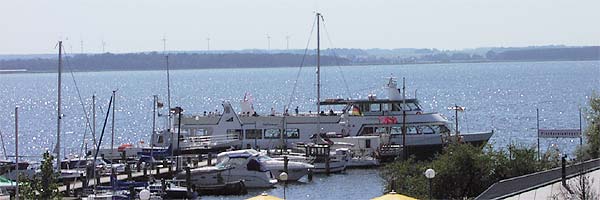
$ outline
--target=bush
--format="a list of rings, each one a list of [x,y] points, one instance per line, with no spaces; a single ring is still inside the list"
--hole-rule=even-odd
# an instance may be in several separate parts
[[[41,172],[34,175],[32,179],[24,176],[19,177],[20,181],[20,197],[27,199],[61,199],[61,197],[58,188],[58,174],[53,171],[53,164],[52,166],[53,156],[48,152],[43,153],[43,160],[41,163]]]
[[[388,182],[387,188],[393,189],[398,192],[419,198],[424,198],[428,197],[428,189],[427,180],[423,174],[427,168],[431,168],[436,171],[436,175],[433,180],[432,189],[433,197],[437,199],[461,199],[465,197],[475,197],[484,191],[494,183],[500,180],[548,169],[559,165],[558,156],[551,153],[544,155],[541,160],[537,158],[537,151],[532,147],[526,147],[511,145],[506,149],[494,150],[490,147],[483,148],[466,144],[452,144],[447,147],[431,161],[416,162],[413,158],[406,161],[400,161],[387,165],[381,173],[381,176]]]

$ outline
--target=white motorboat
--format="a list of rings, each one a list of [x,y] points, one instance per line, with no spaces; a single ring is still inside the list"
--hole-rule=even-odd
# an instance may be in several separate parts
[[[313,165],[303,162],[292,161],[288,161],[287,167],[288,181],[297,181],[301,178],[309,173],[309,171],[315,167]],[[270,170],[277,179],[281,173],[285,171],[284,161],[281,159],[274,159],[270,157],[263,153],[258,156],[258,161],[262,163],[266,168]],[[245,150],[240,150],[225,152],[218,154],[217,158],[217,162],[228,156],[238,154],[259,154],[259,152],[255,150],[251,149],[243,149]]]
[[[238,153],[240,154],[230,154],[223,156],[216,166],[210,166],[193,169],[190,170],[192,184],[198,187],[203,187],[213,185],[220,185],[231,182],[243,180],[246,188],[269,188],[274,186],[278,182],[273,177],[272,173],[267,169],[265,165],[258,160],[260,155],[261,154]],[[186,175],[184,171],[177,175],[177,179],[185,179]]]
[[[345,148],[339,148],[331,150],[327,153],[321,152],[318,156],[315,150],[309,150],[315,147],[314,143],[308,145],[304,145],[305,149],[298,149],[298,151],[302,151],[305,153],[300,153],[288,151],[283,154],[272,154],[274,160],[284,161],[283,160],[286,155],[290,161],[301,162],[307,163],[313,165],[312,172],[317,173],[327,173],[327,157],[329,160],[329,173],[336,173],[344,171],[350,158],[349,155],[349,149]]]

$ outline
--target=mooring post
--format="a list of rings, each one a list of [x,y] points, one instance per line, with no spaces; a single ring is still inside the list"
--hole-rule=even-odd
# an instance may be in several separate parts
[[[190,196],[192,187],[191,184],[191,170],[189,166],[186,166],[185,168],[186,174],[186,178],[187,188],[188,196]]]
[[[128,180],[131,180],[132,178],[132,170],[129,164],[125,164],[125,168],[127,175]]]
[[[88,179],[82,174],[80,174],[80,179],[82,182],[82,190],[85,190],[86,189],[88,185],[88,181],[87,181]]]
[[[96,186],[100,184],[100,175],[99,171],[95,171],[95,175],[94,173],[95,179],[95,184]]]
[[[326,146],[325,150],[326,151],[322,153],[325,155],[326,161],[326,175],[330,176],[330,159],[329,146]]]
[[[288,156],[287,156],[282,157],[284,158],[284,172],[286,172],[287,174],[288,170],[288,164],[289,160]]]
[[[130,198],[132,199],[136,199],[134,198],[138,195],[136,195],[136,191],[134,187],[132,186],[134,185],[129,185]]]
[[[144,166],[143,169],[143,176],[146,177],[147,175],[147,166]]]
[[[66,187],[66,192],[65,190],[66,197],[69,197],[70,195],[71,185],[68,181],[64,181],[63,183]]]

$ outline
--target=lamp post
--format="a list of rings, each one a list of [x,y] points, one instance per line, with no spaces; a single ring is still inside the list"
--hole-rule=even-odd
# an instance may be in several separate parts
[[[287,185],[288,175],[286,172],[282,172],[279,176],[279,179],[284,182],[284,190],[283,195],[284,195],[283,199],[286,199],[286,189]]]
[[[435,171],[432,169],[431,168],[427,169],[424,173],[425,177],[428,179],[429,183],[429,199],[432,199],[432,180],[435,176]]]

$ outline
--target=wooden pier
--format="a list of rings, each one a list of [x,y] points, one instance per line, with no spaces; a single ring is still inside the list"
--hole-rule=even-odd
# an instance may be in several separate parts
[[[149,168],[143,169],[143,168],[131,167],[124,173],[116,175],[117,180],[138,180],[143,179],[147,180],[151,176],[157,179],[170,179],[175,176],[176,173],[184,171],[187,162],[182,162],[181,167],[178,171],[175,165],[158,165],[153,169]],[[84,181],[79,178],[74,181],[69,181],[59,187],[59,191],[68,194],[65,196],[69,196],[69,194],[76,194],[80,191],[84,189]],[[104,175],[99,178],[99,182],[95,179],[90,179],[87,185],[88,188],[91,188],[96,185],[106,185],[110,183],[111,179],[109,175]],[[217,161],[215,159],[207,160],[189,162],[190,169],[198,168],[210,165],[215,163]],[[179,160],[184,161],[184,158]],[[81,177],[84,179],[87,177]]]

